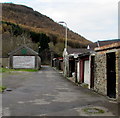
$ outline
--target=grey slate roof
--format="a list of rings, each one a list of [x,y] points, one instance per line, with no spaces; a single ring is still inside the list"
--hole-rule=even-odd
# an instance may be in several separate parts
[[[84,48],[67,48],[68,55],[69,54],[78,54],[83,53],[88,51],[88,49]]]
[[[114,43],[120,42],[120,39],[113,39],[115,40],[110,40],[98,41],[100,46],[108,45]]]
[[[88,44],[90,48],[90,49],[94,50],[94,48],[103,46],[108,45],[114,43],[120,42],[120,39],[115,39],[111,40],[105,40],[99,41],[92,43]]]

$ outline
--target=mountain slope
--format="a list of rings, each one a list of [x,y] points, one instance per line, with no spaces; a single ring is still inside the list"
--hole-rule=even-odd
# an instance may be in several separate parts
[[[36,32],[43,32],[50,36],[54,35],[58,38],[55,40],[64,42],[65,32],[65,28],[61,25],[53,21],[53,20],[46,16],[38,12],[33,10],[33,9],[22,5],[18,5],[9,3],[5,3],[1,5],[3,6],[2,9],[3,14],[2,18],[4,22],[5,21],[15,23],[21,26],[22,27],[30,29]],[[68,45],[70,45],[72,47],[83,47],[87,45],[90,41],[79,35],[70,30],[68,30]]]

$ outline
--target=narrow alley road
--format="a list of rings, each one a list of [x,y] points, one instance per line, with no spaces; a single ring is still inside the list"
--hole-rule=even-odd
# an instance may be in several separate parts
[[[116,101],[109,100],[105,97],[97,94],[90,90],[75,85],[71,82],[63,77],[63,75],[59,73],[55,70],[49,66],[42,66],[41,70],[37,72],[20,72],[3,75],[3,84],[8,87],[12,89],[12,91],[5,91],[2,96],[3,111],[3,115],[6,116],[86,116],[90,116],[94,115],[99,116],[110,116],[117,115],[118,111],[118,105],[114,102]],[[88,112],[88,108],[94,108],[96,109],[89,110]],[[101,109],[98,112],[97,109]]]

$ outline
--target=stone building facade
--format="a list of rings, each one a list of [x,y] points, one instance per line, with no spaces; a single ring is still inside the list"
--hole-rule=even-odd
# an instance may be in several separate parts
[[[116,53],[116,73],[117,85],[117,89],[118,87],[117,92],[117,96],[119,103],[120,101],[120,51],[119,49]]]
[[[106,78],[107,80],[106,75],[106,55],[104,54],[98,53],[95,55],[94,70],[94,83],[95,81],[94,86],[95,91],[96,91],[105,95],[107,94],[106,91],[106,83],[107,85]]]
[[[97,92],[107,96],[111,98],[114,98],[120,102],[120,42],[116,43],[115,43],[108,45],[96,48],[95,49],[96,52],[94,66],[94,90],[97,91]]]

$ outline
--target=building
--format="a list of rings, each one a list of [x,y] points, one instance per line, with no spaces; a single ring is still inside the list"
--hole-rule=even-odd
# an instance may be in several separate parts
[[[68,77],[72,77],[74,72],[75,74],[75,79],[73,81],[80,84],[83,84],[90,89],[94,90],[99,93],[109,97],[109,98],[113,98],[119,101],[120,103],[120,39],[116,39],[114,40],[110,40],[100,41],[93,43],[89,44],[87,49],[74,49],[70,48],[64,51],[63,54],[64,64],[66,64],[66,66],[64,66],[64,72],[67,76]]]
[[[86,84],[86,85],[89,89],[94,87],[94,75],[93,77],[94,73],[94,70],[93,72],[94,68],[94,62],[95,52],[90,50],[87,51],[83,53],[78,55],[78,57],[76,61],[77,63],[77,67],[76,65],[77,69],[76,68],[77,72],[76,70],[77,75],[76,77],[77,81],[75,82],[82,84],[82,83]]]
[[[76,60],[79,54],[81,54],[87,51],[88,51],[88,49],[82,48],[67,48],[67,51],[64,51],[63,54],[64,70],[64,75],[68,77],[72,77],[73,74],[76,73]]]
[[[94,50],[94,48],[103,46],[108,45],[114,43],[116,43],[120,41],[120,39],[113,39],[111,40],[105,40],[99,41],[99,40],[96,42],[88,44],[87,49]]]
[[[114,43],[100,47],[95,48],[96,54],[95,53],[94,70],[94,90],[97,91],[97,92],[107,96],[111,98],[115,98],[116,99],[120,102],[120,42],[116,42],[118,43]]]
[[[59,70],[63,71],[64,67],[63,69],[63,57],[56,57],[58,58],[53,58],[52,61],[52,67],[55,67]]]
[[[41,65],[41,59],[38,55],[38,53],[33,50],[25,45],[23,45],[19,47],[13,51],[8,54],[9,56],[9,60],[8,65],[9,63],[9,68],[18,69],[23,69],[21,68],[26,69],[40,69]]]

